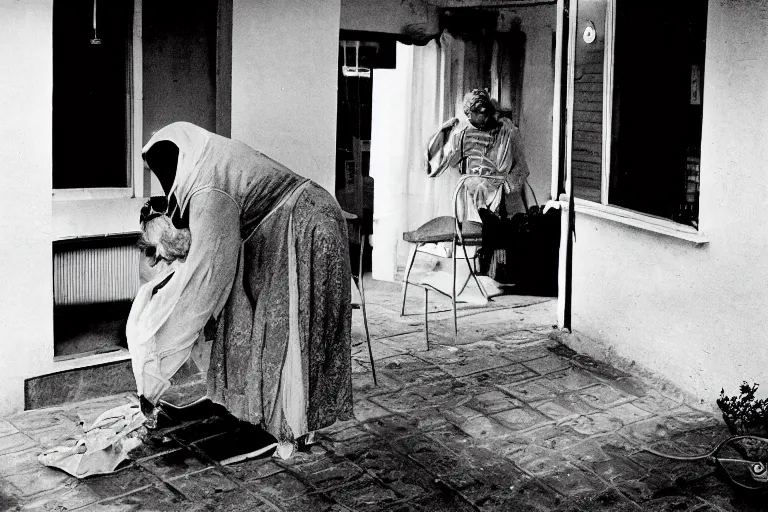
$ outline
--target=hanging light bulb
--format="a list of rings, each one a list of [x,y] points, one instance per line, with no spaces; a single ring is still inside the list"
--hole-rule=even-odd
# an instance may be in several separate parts
[[[103,42],[99,39],[97,29],[97,0],[93,0],[93,22],[92,20],[93,28],[93,38],[89,40],[91,45],[99,45]]]

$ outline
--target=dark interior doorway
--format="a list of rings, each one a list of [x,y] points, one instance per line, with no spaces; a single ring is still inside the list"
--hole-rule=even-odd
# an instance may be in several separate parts
[[[358,226],[367,236],[373,233],[373,210],[374,182],[370,175],[370,157],[374,68],[395,69],[395,39],[391,36],[361,32],[342,31],[340,35],[338,74],[336,176],[335,185],[336,197],[343,210],[357,216],[359,220],[349,224],[351,258],[354,272],[358,271],[359,251],[363,250],[363,272],[371,271],[371,247],[368,243],[361,248],[358,236]]]

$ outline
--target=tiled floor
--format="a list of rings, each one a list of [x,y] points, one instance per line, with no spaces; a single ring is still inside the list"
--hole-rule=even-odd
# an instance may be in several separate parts
[[[160,431],[134,454],[136,461],[118,474],[79,480],[38,464],[35,456],[45,447],[53,446],[75,428],[78,421],[92,419],[103,410],[131,399],[120,396],[28,412],[0,421],[0,510],[188,511],[207,510],[258,511],[614,511],[735,511],[768,509],[767,495],[735,492],[708,463],[671,461],[640,450],[647,445],[669,451],[700,453],[728,435],[719,418],[686,405],[679,397],[662,394],[638,377],[574,352],[549,337],[555,317],[555,302],[550,299],[510,296],[497,299],[490,308],[463,308],[457,341],[452,338],[452,322],[444,301],[434,304],[430,327],[431,347],[426,350],[421,312],[423,295],[415,289],[407,309],[415,314],[399,317],[399,288],[378,284],[367,289],[368,313],[379,385],[373,386],[360,313],[355,313],[354,382],[356,419],[335,425],[319,433],[317,445],[287,461],[265,458],[223,467],[215,461],[244,446],[252,434],[236,422],[215,416]]]

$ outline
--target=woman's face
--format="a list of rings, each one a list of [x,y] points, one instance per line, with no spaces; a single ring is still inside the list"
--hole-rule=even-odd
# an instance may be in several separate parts
[[[468,117],[471,124],[475,127],[481,130],[485,130],[493,127],[495,110],[493,106],[486,103],[482,103],[469,112]]]

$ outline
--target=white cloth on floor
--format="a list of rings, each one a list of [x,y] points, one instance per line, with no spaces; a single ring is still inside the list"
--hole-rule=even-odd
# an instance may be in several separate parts
[[[38,456],[39,462],[46,466],[58,468],[78,478],[84,478],[92,475],[112,473],[128,456],[129,452],[142,444],[141,436],[145,419],[138,404],[133,403],[116,407],[101,414],[90,427],[84,428],[82,433],[72,444],[56,447],[45,451]]]
[[[489,299],[503,294],[504,292],[501,285],[488,276],[477,275],[477,280],[484,290],[480,290],[477,283],[472,278],[468,268],[461,261],[457,262],[456,277],[456,300],[458,303],[481,304],[487,303],[486,295]],[[417,284],[428,287],[450,297],[453,284],[453,276],[452,272],[444,271],[434,271],[425,275]],[[485,290],[485,295],[481,292]]]

